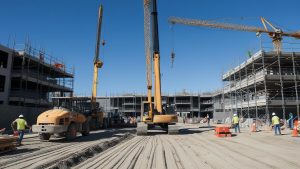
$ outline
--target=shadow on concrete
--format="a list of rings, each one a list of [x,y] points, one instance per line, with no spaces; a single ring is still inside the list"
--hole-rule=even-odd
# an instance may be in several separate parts
[[[215,126],[201,126],[198,128],[213,128],[214,130]]]
[[[179,130],[179,134],[184,135],[190,134],[194,134],[198,133],[207,132],[215,129],[214,128],[213,126],[212,128],[208,128],[204,130],[201,130],[193,128],[187,128],[181,129]]]
[[[136,131],[134,128],[129,128],[127,129],[107,129],[104,131],[98,132],[96,131],[92,132],[87,136],[80,136],[80,134],[73,140],[68,140],[65,138],[64,137],[60,138],[50,138],[50,140],[45,142],[63,143],[68,142],[85,142],[98,140],[113,137],[122,137],[122,134],[129,133],[133,134],[137,132]]]
[[[162,135],[167,135],[168,134],[167,131],[160,130],[158,131],[151,131],[151,130],[147,132],[148,137],[149,136]]]
[[[2,154],[5,155],[9,155],[7,156],[12,155],[18,154],[27,153],[33,152],[41,149],[37,148],[24,148],[18,149],[19,148],[16,149]]]

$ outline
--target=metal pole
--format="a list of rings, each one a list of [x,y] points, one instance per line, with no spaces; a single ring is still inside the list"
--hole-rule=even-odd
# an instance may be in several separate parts
[[[248,118],[250,118],[249,107],[250,106],[249,103],[249,98],[250,100],[249,93],[249,81],[248,72],[247,68],[248,70],[247,66],[245,66],[246,76],[247,81],[246,79],[247,87],[247,104],[248,102],[247,108],[247,112]]]
[[[297,116],[299,120],[299,102],[298,95],[298,91],[297,87],[298,87],[297,81],[297,77],[295,65],[294,55],[294,51],[292,54],[293,68],[294,80],[295,86],[296,100],[297,112]]]
[[[270,117],[268,103],[268,97],[267,90],[266,79],[267,81],[266,77],[267,73],[265,71],[265,62],[264,58],[265,60],[264,52],[262,52],[262,57],[263,67],[264,83],[265,98],[266,100],[266,117],[267,125],[271,124],[270,123]]]
[[[282,105],[283,117],[284,123],[287,123],[285,122],[286,118],[285,115],[286,117],[285,110],[285,101],[283,87],[283,82],[281,68],[280,53],[281,52],[277,52],[278,63],[279,69],[280,82],[281,92]]]
[[[244,117],[243,112],[243,92],[241,84],[242,78],[241,79],[241,74],[242,70],[241,69],[241,65],[239,65],[239,86],[240,100],[240,105],[241,117]]]
[[[235,97],[235,107],[236,113],[238,109],[237,108],[237,95],[236,82],[236,73],[234,73],[234,83]]]
[[[252,60],[252,73],[254,80],[254,93],[255,107],[255,117],[256,115],[255,119],[256,117],[255,124],[257,130],[258,111],[257,106],[257,95],[256,80],[256,74],[254,62],[255,62],[254,57]]]

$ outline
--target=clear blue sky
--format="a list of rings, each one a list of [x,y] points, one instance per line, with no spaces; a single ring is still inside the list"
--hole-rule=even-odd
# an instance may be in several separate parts
[[[91,95],[92,73],[98,7],[101,2],[104,7],[103,29],[102,36],[107,42],[106,46],[101,49],[101,58],[104,62],[104,67],[100,70],[99,79],[98,95],[111,95],[133,92],[146,92],[145,63],[143,28],[143,0],[1,0],[0,11],[0,43],[6,44],[10,36],[16,36],[16,43],[24,43],[27,34],[34,46],[44,48],[58,58],[62,58],[70,66],[74,65],[76,69],[75,80],[75,93],[80,94]],[[262,26],[259,20],[259,16],[264,16],[276,25],[281,26],[285,30],[300,30],[299,8],[300,0],[250,0],[246,1],[240,0],[158,0],[162,80],[162,89],[164,93],[170,93],[179,92],[185,89],[192,92],[214,91],[222,86],[221,73],[237,64],[247,57],[247,50],[255,52],[259,47],[259,40],[254,33],[239,32],[178,25],[174,27],[174,38],[176,58],[173,69],[171,69],[170,53],[172,48],[172,39],[170,27],[167,21],[169,16],[176,16],[200,19],[210,19],[249,25]],[[272,41],[265,37],[264,41]]]

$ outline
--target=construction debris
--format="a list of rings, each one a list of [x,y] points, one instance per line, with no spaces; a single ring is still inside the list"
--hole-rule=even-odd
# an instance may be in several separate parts
[[[0,153],[2,153],[10,151],[16,149],[17,143],[17,139],[19,138],[12,136],[0,136]]]

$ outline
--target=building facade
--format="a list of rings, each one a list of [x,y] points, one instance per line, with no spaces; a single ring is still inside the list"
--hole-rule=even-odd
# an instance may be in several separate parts
[[[45,53],[32,48],[27,45],[23,50],[16,50],[0,45],[0,118],[1,127],[8,127],[13,120],[18,117],[19,114],[23,114],[29,123],[32,124],[36,122],[36,117],[43,111],[51,107],[50,100],[51,96],[64,96],[71,95],[73,91],[73,71],[69,71],[63,63],[58,61],[54,58],[45,54]]]
[[[213,99],[211,94],[201,94],[197,95],[187,94],[180,94],[174,95],[162,96],[162,101],[163,105],[166,104],[173,105],[177,114],[181,117],[185,116],[189,118],[196,117],[205,117],[208,113],[212,118],[213,114]],[[112,112],[120,114],[126,116],[141,116],[141,108],[142,102],[147,100],[146,95],[125,95],[123,96],[101,97],[96,98],[102,108],[103,107],[106,112]]]

